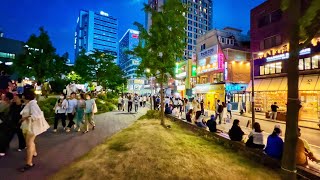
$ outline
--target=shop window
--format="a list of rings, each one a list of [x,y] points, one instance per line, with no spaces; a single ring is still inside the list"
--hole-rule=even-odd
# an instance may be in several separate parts
[[[318,69],[319,67],[320,57],[319,56],[315,56],[313,57],[312,58],[312,69]]]
[[[260,66],[260,75],[264,75],[264,66]]]
[[[270,74],[275,74],[276,72],[275,63],[271,63],[273,64],[269,64],[270,70]]]
[[[311,59],[309,58],[305,58],[304,61],[304,66],[305,70],[307,70],[311,69]]]
[[[299,70],[304,70],[304,66],[303,59],[299,59]]]
[[[275,66],[276,66],[276,73],[281,73],[282,69],[282,62],[277,62]]]
[[[269,68],[269,64],[265,65],[265,68],[264,68],[266,76],[268,74],[270,74]]]

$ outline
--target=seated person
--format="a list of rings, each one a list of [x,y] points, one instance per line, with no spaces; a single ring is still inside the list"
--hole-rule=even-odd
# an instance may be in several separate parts
[[[308,158],[312,161],[314,161],[318,163],[320,162],[320,160],[316,158],[313,154],[307,141],[303,139],[299,136],[301,136],[300,128],[298,128],[298,138],[296,152],[296,161],[297,165],[307,166],[308,164]]]
[[[205,128],[207,127],[203,122],[204,117],[201,112],[202,111],[197,111],[196,114],[196,124],[198,127]]]
[[[283,141],[280,136],[281,132],[280,128],[278,128],[276,127],[271,135],[268,136],[267,143],[265,150],[264,150],[267,155],[274,158],[281,160],[282,156],[283,148]]]
[[[193,111],[191,108],[186,115],[186,120],[191,123],[192,121],[192,115]]]
[[[233,122],[233,124],[231,128],[228,133],[231,140],[234,141],[242,141],[244,133],[241,129],[239,125],[239,122],[241,122],[237,119],[236,118]]]
[[[210,132],[217,132],[216,124],[215,117],[214,115],[211,115],[211,117],[209,121],[208,120],[206,124],[209,128]]]
[[[165,110],[165,114],[172,114],[172,109],[171,105],[167,105],[166,103]]]
[[[246,142],[246,146],[252,148],[263,149],[265,146],[263,142],[263,134],[259,123],[257,122],[255,122],[253,126],[254,130],[250,133],[248,137],[249,137],[248,141]]]

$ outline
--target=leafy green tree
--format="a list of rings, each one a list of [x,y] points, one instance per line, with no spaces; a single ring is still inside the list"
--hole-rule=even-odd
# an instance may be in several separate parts
[[[150,7],[149,5],[145,4],[144,11],[151,14],[152,23],[150,27],[149,32],[144,28],[142,24],[135,22],[135,24],[138,28],[140,32],[140,41],[138,45],[131,54],[133,54],[141,59],[141,63],[138,68],[138,74],[143,74],[156,77],[156,81],[160,83],[161,107],[164,107],[164,83],[166,83],[169,77],[174,77],[174,69],[176,61],[183,59],[184,50],[186,45],[185,40],[186,36],[185,32],[186,22],[185,15],[187,8],[182,4],[180,0],[167,0],[161,8],[161,11],[157,11]],[[163,108],[161,108],[161,124],[165,126]],[[146,69],[148,69],[148,73],[146,73]]]
[[[83,80],[88,81],[96,81],[98,85],[101,85],[106,88],[110,89],[114,91],[118,91],[118,88],[122,86],[126,81],[123,77],[124,74],[120,67],[115,64],[114,61],[115,57],[114,56],[104,52],[96,50],[95,51],[87,55],[83,49],[80,54],[76,61],[74,69],[75,72],[83,78]]]
[[[71,69],[72,68],[65,64],[69,61],[68,60],[69,56],[68,53],[64,53],[62,56],[56,55],[51,64],[51,78],[54,80],[60,79],[62,76],[68,74],[68,71],[69,73]]]
[[[26,43],[25,53],[17,58],[13,62],[13,66],[16,72],[21,76],[34,77],[38,80],[43,80],[52,77],[52,69],[54,62],[53,62],[56,55],[56,50],[53,46],[50,39],[48,34],[43,27],[39,27],[40,34],[38,35],[32,34]]]
[[[298,67],[299,57],[299,51],[309,45],[311,41],[320,30],[320,1],[318,0],[303,1],[299,0],[283,0],[282,2],[283,10],[288,13],[288,23],[290,26],[290,37],[289,41],[290,47],[290,56],[289,58],[290,66],[288,66],[288,85],[287,116],[286,125],[285,142],[283,155],[282,162],[282,168],[288,170],[284,172],[288,175],[287,179],[296,179],[296,173],[295,175],[296,165],[296,150],[298,135],[298,127],[299,111],[301,107],[301,103],[299,99],[298,81],[299,77],[299,71]]]

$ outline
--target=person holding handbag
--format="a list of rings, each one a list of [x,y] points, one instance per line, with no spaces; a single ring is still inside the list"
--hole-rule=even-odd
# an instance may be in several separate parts
[[[37,154],[36,148],[35,144],[35,141],[36,137],[49,129],[50,127],[46,120],[45,119],[43,113],[38,105],[36,99],[35,101],[36,96],[34,92],[33,91],[29,91],[24,94],[25,104],[26,102],[25,106],[21,112],[22,113],[20,113],[22,117],[20,121],[21,121],[21,128],[26,140],[27,150],[26,165],[19,169],[22,173],[30,169],[36,165],[33,162],[33,157],[38,155]]]

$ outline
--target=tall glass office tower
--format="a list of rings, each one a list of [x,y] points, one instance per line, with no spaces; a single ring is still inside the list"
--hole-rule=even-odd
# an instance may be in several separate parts
[[[186,46],[184,55],[185,59],[190,59],[195,56],[196,50],[196,39],[204,34],[208,31],[212,29],[212,0],[181,0],[183,3],[188,5],[188,11],[185,16],[186,16],[187,25],[186,29],[186,33],[187,37],[185,40],[187,42],[187,46]],[[161,7],[165,2],[167,0],[148,0],[148,4],[154,9],[160,11],[161,11]],[[146,28],[148,29],[152,23],[152,20],[150,14],[146,14]]]
[[[96,49],[117,56],[118,48],[118,20],[107,13],[102,11],[98,13],[91,11],[81,10],[78,17],[77,21],[77,25],[75,33],[74,45],[75,53],[75,60],[77,57],[83,48],[86,52],[90,52]]]

